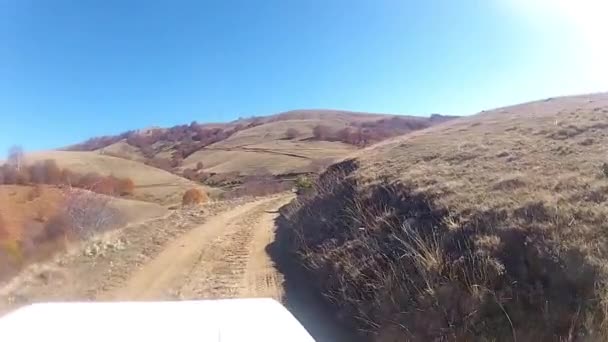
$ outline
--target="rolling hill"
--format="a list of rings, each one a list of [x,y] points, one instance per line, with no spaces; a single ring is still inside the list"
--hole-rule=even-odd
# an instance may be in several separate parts
[[[284,210],[276,243],[297,262],[342,318],[373,340],[606,340],[604,307],[608,301],[608,145],[608,93],[549,99],[492,110],[392,139],[356,152],[321,175],[313,192],[302,196]]]
[[[60,167],[82,174],[93,172],[103,175],[112,175],[122,178],[131,178],[135,184],[134,198],[151,202],[166,204],[171,204],[179,202],[183,193],[188,189],[202,186],[166,171],[134,161],[103,154],[97,151],[90,152],[72,151],[43,151],[26,155],[26,162],[31,163],[50,159],[55,160]]]
[[[435,115],[429,118],[326,110],[297,110],[264,117],[241,119],[228,123],[204,124],[193,123],[169,128],[155,128],[126,132],[121,135],[93,138],[86,142],[69,147],[66,150],[86,152],[96,151],[103,154],[153,165],[178,174],[201,163],[203,173],[237,173],[242,175],[269,174],[276,175],[311,172],[319,161],[335,160],[368,144],[393,136],[424,128],[449,120],[454,117]]]

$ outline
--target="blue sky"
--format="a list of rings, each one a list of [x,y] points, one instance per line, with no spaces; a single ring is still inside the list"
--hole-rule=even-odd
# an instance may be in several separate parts
[[[608,9],[603,0],[445,0],[423,1],[389,0],[302,0],[134,1],[0,0],[0,151],[5,151],[12,143],[22,144],[27,151],[59,147],[91,137],[154,125],[167,126],[181,123],[230,120],[240,116],[261,115],[299,108],[329,108],[376,112],[427,115],[431,113],[472,114],[481,110],[551,96],[608,90],[607,51],[604,45],[608,27],[601,15]]]

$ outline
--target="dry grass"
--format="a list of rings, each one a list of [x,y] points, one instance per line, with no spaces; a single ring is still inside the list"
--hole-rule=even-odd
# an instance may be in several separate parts
[[[601,171],[608,157],[608,94],[553,99],[495,110],[421,131],[358,152],[355,160],[336,165],[320,178],[315,194],[300,198],[284,214],[283,230],[287,247],[298,251],[299,259],[310,271],[311,278],[340,314],[373,340],[384,341],[419,340],[563,340],[606,340],[606,323],[608,259],[608,180]]]
[[[97,151],[103,154],[131,160],[139,162],[145,162],[146,158],[138,147],[132,146],[125,141],[120,141],[118,142],[103,148]]]
[[[198,162],[203,162],[205,172],[223,173],[236,172],[246,175],[260,174],[259,170],[263,168],[268,172],[275,174],[281,174],[297,172],[305,169],[316,160],[325,159],[338,159],[356,150],[355,146],[350,145],[339,142],[317,141],[305,140],[312,136],[312,128],[317,121],[313,120],[305,126],[300,125],[304,120],[295,122],[291,121],[278,122],[252,128],[238,133],[226,140],[194,153],[184,160],[182,168],[194,168]],[[301,136],[293,140],[284,140],[285,127],[297,127],[298,131],[302,132]],[[279,125],[282,127],[269,130],[274,133],[265,133],[269,126]]]

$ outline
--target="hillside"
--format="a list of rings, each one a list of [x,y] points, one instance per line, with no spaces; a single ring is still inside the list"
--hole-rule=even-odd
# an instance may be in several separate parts
[[[314,189],[283,210],[275,248],[287,254],[300,265],[314,286],[328,298],[338,316],[371,339],[379,341],[428,340],[605,340],[607,335],[605,309],[608,299],[608,163],[608,93],[595,95],[555,98],[492,110],[400,137],[356,152],[321,175]]]
[[[171,204],[179,202],[183,193],[190,188],[201,186],[186,179],[177,176],[169,172],[134,161],[102,154],[98,152],[66,151],[45,151],[26,154],[26,163],[32,163],[49,159],[55,160],[61,168],[66,168],[74,172],[85,174],[89,172],[93,172],[103,175],[113,175],[117,177],[132,179],[135,185],[134,197],[137,199],[165,204]]]
[[[319,169],[318,165],[343,156],[359,148],[390,137],[425,128],[448,120],[453,117],[436,115],[429,118],[326,110],[299,110],[269,116],[241,119],[227,123],[205,124],[194,123],[168,128],[155,128],[126,132],[120,135],[95,138],[67,148],[74,151],[96,151],[103,154],[145,163],[180,175],[185,169],[193,169],[201,162],[203,168],[196,171],[213,174],[220,173],[247,175],[269,174],[276,175],[311,172]]]

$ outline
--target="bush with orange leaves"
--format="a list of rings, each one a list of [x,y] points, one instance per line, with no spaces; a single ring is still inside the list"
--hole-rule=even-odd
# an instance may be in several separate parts
[[[182,198],[182,205],[195,205],[207,202],[209,200],[208,196],[205,192],[200,189],[196,188],[192,188],[192,189],[187,190],[184,194]]]
[[[133,195],[135,187],[135,185],[132,179],[128,178],[123,178],[125,179],[119,179],[117,184],[116,187],[116,191],[118,195],[122,196]]]

